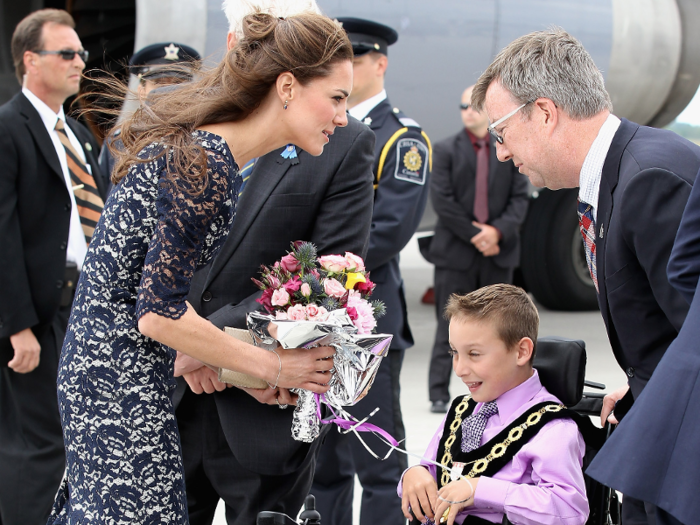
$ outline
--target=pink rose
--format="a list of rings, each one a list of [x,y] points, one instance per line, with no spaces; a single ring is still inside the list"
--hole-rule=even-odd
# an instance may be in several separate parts
[[[288,318],[288,314],[285,312],[281,311],[277,311],[276,314],[276,319],[281,320],[287,320]]]
[[[319,311],[319,307],[314,303],[309,303],[311,304],[306,305],[306,313],[308,317],[310,320],[314,318],[318,315]]]
[[[299,290],[302,283],[299,276],[295,276],[283,284],[284,289],[291,294]]]
[[[297,321],[302,320],[306,320],[306,313],[305,308],[302,304],[297,304],[290,307],[287,311],[287,315],[289,320]]]
[[[318,308],[318,313],[315,317],[315,320],[321,321],[325,321],[327,320],[329,316],[329,312],[327,311],[325,307],[321,306],[319,307]]]
[[[280,286],[280,281],[275,275],[271,274],[267,277],[267,281],[271,288],[279,288]]]
[[[284,288],[280,288],[273,292],[271,301],[272,305],[279,306],[285,306],[289,301],[290,297],[288,292]]]
[[[281,258],[280,264],[282,268],[291,273],[295,272],[300,268],[299,262],[293,254],[289,254]]]
[[[305,297],[309,297],[311,294],[311,289],[308,283],[303,283],[300,288],[301,294]]]
[[[362,296],[357,291],[351,290],[349,293],[346,308],[354,324],[358,329],[358,334],[369,334],[376,326],[373,309],[370,303],[360,297]],[[353,313],[356,317],[350,314],[350,309],[354,309]]]
[[[345,295],[346,291],[343,285],[335,279],[329,278],[324,280],[324,290],[327,295],[333,297],[340,298]]]
[[[318,259],[319,264],[325,269],[330,272],[338,273],[341,272],[348,267],[345,257],[337,255],[329,255],[327,256],[323,256]]]
[[[359,271],[361,272],[365,270],[364,262],[362,258],[350,252],[345,252],[345,258],[348,270],[355,271]]]

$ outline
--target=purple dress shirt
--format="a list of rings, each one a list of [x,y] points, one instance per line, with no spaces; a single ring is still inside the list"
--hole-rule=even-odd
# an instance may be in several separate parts
[[[473,505],[463,510],[455,519],[460,525],[467,516],[471,514],[495,523],[501,523],[504,513],[513,524],[543,525],[554,524],[581,525],[586,522],[589,512],[581,463],[585,452],[585,444],[576,424],[570,419],[558,419],[548,423],[514,456],[513,460],[493,477],[481,477],[474,498]],[[527,381],[497,397],[498,413],[489,419],[481,439],[481,446],[491,439],[529,408],[541,402],[560,402],[542,386],[536,370]],[[444,425],[444,420],[428,446],[425,457],[435,460]],[[436,467],[426,462],[421,462],[436,480]],[[398,487],[398,496],[402,497],[402,480]],[[475,407],[475,413],[481,409],[482,402]]]

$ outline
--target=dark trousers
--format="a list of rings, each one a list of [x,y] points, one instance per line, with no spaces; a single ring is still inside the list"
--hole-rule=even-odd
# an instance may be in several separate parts
[[[70,306],[60,309],[50,326],[41,331],[38,340],[41,347],[40,362],[36,369],[26,374],[19,374],[7,367],[0,367],[0,525],[45,525],[65,470],[65,453],[57,400],[57,390],[56,386],[58,363],[70,311]]]
[[[394,451],[387,460],[381,461],[371,456],[353,433],[341,434],[333,427],[322,444],[311,493],[316,497],[316,504],[324,525],[351,525],[355,473],[363,488],[360,525],[404,525],[405,519],[401,511],[401,502],[396,493],[398,483],[403,472],[407,467],[406,455]],[[363,419],[376,408],[381,408],[369,421],[391,434],[398,441],[403,441],[405,434],[399,399],[400,392],[399,377],[404,354],[404,350],[391,350],[382,363],[368,395],[356,405],[347,409],[357,419]],[[379,457],[385,456],[389,448],[376,437],[367,433],[361,433],[362,438]]]
[[[191,525],[208,525],[212,523],[219,498],[223,499],[226,505],[226,518],[228,525],[254,525],[258,513],[265,510],[285,513],[295,518],[311,486],[316,457],[311,453],[299,469],[289,474],[277,476],[262,475],[244,468],[236,459],[227,442],[221,426],[214,396],[206,394],[195,395],[188,389],[176,410],[183,452],[189,519]],[[241,432],[245,432],[245,426],[255,422],[241,422]]]
[[[455,270],[436,267],[434,274],[434,284],[437,325],[429,372],[429,398],[431,402],[440,401],[450,402],[449,386],[452,370],[452,359],[449,353],[449,323],[444,318],[443,314],[447,301],[452,294],[465,294],[491,284],[504,283],[511,283],[513,278],[513,268],[502,268],[494,264],[490,258],[478,256],[471,267],[467,270]]]
[[[622,517],[622,525],[684,525],[670,514],[662,509],[653,505],[628,496],[623,496]]]

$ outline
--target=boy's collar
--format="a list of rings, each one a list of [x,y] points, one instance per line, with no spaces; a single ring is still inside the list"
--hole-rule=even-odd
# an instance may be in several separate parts
[[[496,400],[498,408],[498,418],[503,422],[511,420],[513,415],[526,403],[531,400],[541,391],[543,387],[539,379],[537,370],[534,368],[532,376],[522,383],[499,396]],[[475,408],[475,412],[481,409],[482,402]]]

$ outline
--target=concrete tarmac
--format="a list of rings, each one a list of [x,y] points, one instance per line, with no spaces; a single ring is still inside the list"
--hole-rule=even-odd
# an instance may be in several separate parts
[[[417,243],[414,238],[401,254],[401,269],[405,285],[409,320],[415,343],[406,353],[401,375],[401,402],[407,437],[406,442],[407,451],[422,456],[430,440],[442,420],[443,415],[431,413],[428,397],[428,371],[436,323],[435,306],[421,304],[420,299],[433,280],[433,266],[425,261],[418,251]],[[627,378],[614,359],[606,334],[604,324],[599,312],[561,312],[549,311],[538,305],[540,316],[540,336],[560,336],[585,341],[587,352],[586,378],[607,385],[606,391],[611,391],[625,384]],[[356,482],[353,518],[353,525],[359,525],[361,486]],[[465,394],[468,388],[454,375],[449,389],[453,396]],[[215,525],[226,525],[222,504],[220,505],[214,521]],[[414,465],[420,461],[409,455],[409,464]],[[401,502],[397,496],[397,506]]]

